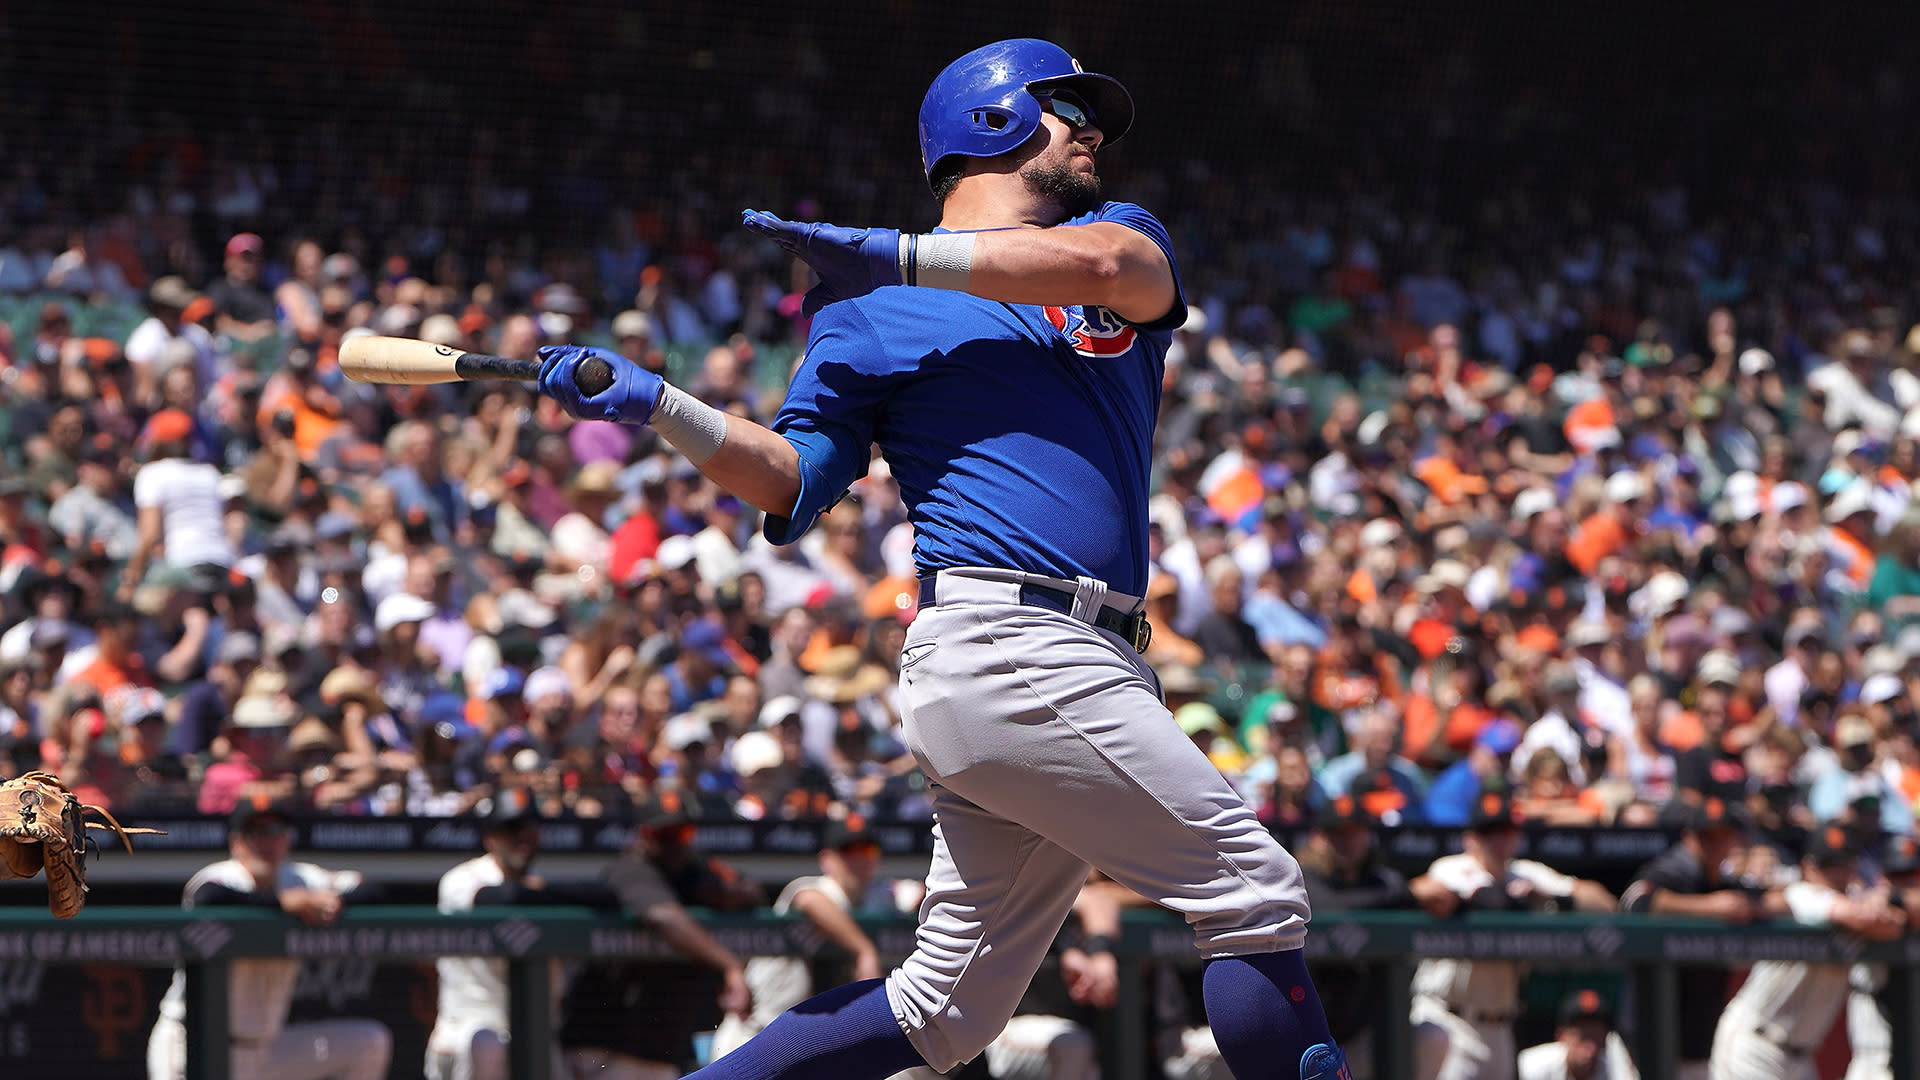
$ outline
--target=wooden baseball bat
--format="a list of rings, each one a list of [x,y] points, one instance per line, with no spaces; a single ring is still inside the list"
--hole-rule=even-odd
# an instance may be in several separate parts
[[[346,341],[340,346],[339,361],[342,372],[352,380],[371,383],[418,385],[482,379],[537,380],[540,363],[464,351],[452,347],[407,338],[372,336],[361,336]],[[584,396],[594,396],[612,386],[614,375],[610,363],[592,356],[578,366],[574,382]]]

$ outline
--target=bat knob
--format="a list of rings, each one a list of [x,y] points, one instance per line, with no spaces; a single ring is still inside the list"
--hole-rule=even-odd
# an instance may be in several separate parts
[[[611,388],[614,382],[614,372],[609,362],[598,357],[590,357],[581,362],[575,372],[574,381],[579,392],[586,397],[596,396]]]

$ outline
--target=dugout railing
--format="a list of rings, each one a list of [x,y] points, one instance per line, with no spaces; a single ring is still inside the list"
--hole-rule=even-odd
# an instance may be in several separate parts
[[[448,955],[484,955],[507,962],[512,1000],[511,1075],[518,1080],[548,1080],[552,1035],[550,958],[631,960],[675,955],[663,940],[620,916],[568,908],[489,908],[451,916],[421,907],[369,907],[349,911],[335,925],[314,929],[275,912],[96,907],[69,921],[18,909],[0,917],[0,960],[185,967],[188,977],[189,1078],[227,1080],[227,964],[243,957],[404,961]],[[1675,974],[1679,965],[1736,967],[1761,960],[1885,964],[1893,1006],[1894,1076],[1914,1076],[1920,1025],[1920,935],[1882,945],[1835,933],[1772,925],[1738,928],[1698,920],[1600,915],[1471,915],[1440,922],[1416,913],[1329,914],[1316,919],[1308,948],[1313,961],[1372,966],[1384,991],[1378,1003],[1374,1053],[1379,1077],[1411,1076],[1410,983],[1413,967],[1421,958],[1443,956],[1520,961],[1539,967],[1624,971],[1631,989],[1631,1041],[1645,1080],[1671,1080],[1680,1019]],[[1102,1025],[1103,1073],[1115,1080],[1141,1080],[1149,1074],[1145,964],[1198,964],[1186,926],[1169,915],[1130,912],[1114,945],[1121,972],[1121,997]],[[701,919],[724,944],[742,956],[803,954],[818,941],[790,917],[704,914]],[[903,955],[912,945],[911,919],[862,919],[884,955]]]

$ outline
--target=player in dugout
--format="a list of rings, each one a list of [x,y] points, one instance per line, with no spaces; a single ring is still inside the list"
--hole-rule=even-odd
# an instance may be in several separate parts
[[[1726,864],[1741,836],[1742,824],[1735,807],[1713,795],[1696,802],[1676,800],[1666,818],[1683,828],[1679,842],[1642,868],[1622,895],[1620,905],[1623,911],[1645,914],[1682,915],[1710,918],[1738,926],[1767,918],[1763,889],[1727,877]],[[1727,1001],[1728,974],[1724,966],[1683,967],[1677,972],[1679,1012],[1679,1059],[1675,1080],[1706,1080],[1714,1027]]]
[[[426,1080],[506,1080],[509,1004],[505,960],[473,956],[454,956],[437,959],[438,1003],[436,1022],[428,1040],[425,1067]],[[438,909],[447,913],[466,911],[477,905],[528,902],[526,893],[542,891],[545,883],[530,871],[539,849],[539,814],[525,791],[508,789],[496,794],[483,831],[484,854],[447,870],[438,884]],[[555,1076],[566,1075],[556,1066]]]
[[[1717,1022],[1709,1063],[1709,1080],[1812,1080],[1817,1074],[1812,1056],[1850,997],[1848,965],[1769,960],[1756,962]],[[1801,880],[1767,893],[1764,904],[1769,917],[1787,917],[1800,926],[1835,928],[1877,941],[1892,941],[1906,933],[1908,914],[1883,891],[1872,889],[1861,875],[1856,841],[1844,827],[1830,825],[1810,830],[1801,862]]]
[[[1169,713],[1144,651],[1149,473],[1166,353],[1187,312],[1168,232],[1145,208],[1104,198],[1095,160],[1133,124],[1134,102],[1116,79],[1088,72],[1056,44],[1018,38],[962,55],[932,81],[920,112],[922,167],[941,207],[941,228],[928,234],[792,222],[750,210],[745,223],[809,264],[821,279],[802,307],[812,319],[807,350],[771,429],[716,410],[616,353],[570,345],[541,349],[540,389],[576,417],[648,424],[714,482],[767,513],[767,539],[791,544],[867,470],[876,443],[908,503],[922,601],[901,655],[899,699],[907,744],[930,783],[939,830],[915,952],[891,974],[817,994],[696,1075],[703,1080],[874,1080],[922,1063],[944,1072],[978,1055],[1005,1026],[1078,895],[1089,866],[1186,917],[1204,959],[1206,1012],[1225,1062],[1240,1079],[1344,1080],[1348,1075],[1303,959],[1309,907],[1298,866]],[[575,376],[588,360],[612,365],[613,385],[587,396]]]
[[[391,1031],[378,1020],[355,1018],[286,1023],[301,964],[296,958],[237,958],[229,964],[230,1076],[235,1080],[378,1080],[387,1076],[392,1044]],[[281,804],[247,799],[238,805],[229,819],[230,857],[201,869],[188,880],[183,891],[183,907],[247,906],[281,910],[314,927],[333,923],[345,906],[378,898],[357,871],[331,871],[289,858],[293,833],[291,808]],[[187,1064],[186,981],[184,969],[177,969],[148,1042],[149,1080],[185,1080]]]
[[[1415,969],[1411,1015],[1416,1031],[1416,1067],[1418,1075],[1436,1080],[1515,1080],[1517,1056],[1512,1023],[1519,1013],[1522,964],[1513,961],[1428,958]],[[1463,838],[1463,852],[1439,858],[1408,886],[1428,911],[1443,916],[1458,908],[1479,911],[1613,911],[1616,899],[1599,883],[1567,876],[1540,863],[1515,857],[1520,837],[1512,800],[1505,792],[1482,793]]]

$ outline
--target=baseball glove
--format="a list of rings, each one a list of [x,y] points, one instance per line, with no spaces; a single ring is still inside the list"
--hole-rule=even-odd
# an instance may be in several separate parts
[[[133,852],[128,834],[162,832],[155,829],[122,827],[105,809],[81,803],[56,776],[42,772],[28,772],[13,780],[0,782],[0,877],[31,878],[45,868],[49,885],[49,907],[56,917],[69,918],[79,913],[85,903],[84,859],[90,840],[86,829],[101,829],[116,833],[129,853]],[[106,823],[84,820],[85,812],[99,813]]]

